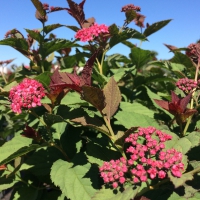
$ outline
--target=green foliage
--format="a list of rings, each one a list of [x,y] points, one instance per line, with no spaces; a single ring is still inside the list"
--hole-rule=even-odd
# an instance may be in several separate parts
[[[144,33],[143,34],[147,37],[152,34],[156,32],[168,24],[171,20],[170,18],[170,20],[166,20],[154,23],[145,29]]]
[[[36,9],[36,18],[42,23],[40,28],[36,30],[25,29],[28,35],[26,39],[16,28],[6,34],[6,38],[0,41],[0,45],[7,45],[17,50],[30,60],[30,67],[21,66],[14,70],[12,76],[1,73],[0,81],[0,190],[11,190],[11,199],[32,200],[98,200],[119,200],[140,199],[165,200],[200,199],[199,191],[200,171],[200,155],[199,90],[199,65],[197,57],[189,55],[187,48],[177,48],[170,45],[166,45],[174,54],[172,59],[163,61],[156,58],[158,52],[142,49],[142,43],[148,41],[147,37],[166,26],[171,20],[160,21],[148,26],[143,30],[143,21],[135,10],[129,10],[125,12],[125,23],[121,27],[114,23],[108,27],[109,33],[101,33],[86,44],[79,43],[79,39],[72,40],[57,38],[53,33],[57,28],[66,27],[76,32],[84,28],[92,27],[95,21],[94,17],[85,20],[84,6],[85,0],[78,4],[71,0],[67,0],[68,6],[48,9],[38,0],[31,0]],[[147,137],[138,136],[139,144],[143,145],[136,155],[141,157],[143,146],[148,147],[148,162],[153,162],[152,166],[146,165],[145,170],[156,168],[156,176],[147,171],[140,176],[134,174],[132,170],[137,169],[139,174],[140,165],[145,165],[140,157],[131,163],[133,158],[127,151],[128,147],[139,148],[134,146],[135,139],[128,143],[129,137],[137,137],[138,127],[153,127],[171,136],[168,141],[157,143],[156,147],[165,152],[174,151],[178,152],[176,159],[180,159],[178,166],[163,167],[159,165],[172,161],[171,156],[162,161],[158,153],[154,154],[155,147],[151,147],[151,143],[159,141],[158,135],[153,135],[153,141],[149,142]],[[11,89],[19,84],[25,78],[34,79],[43,85],[46,96],[39,103],[40,95],[34,95],[34,86],[23,86],[20,90],[16,92],[14,98],[19,102],[14,104],[9,96]],[[66,10],[78,23],[80,27],[63,25],[59,23],[45,25],[51,12]],[[108,164],[124,160],[129,170],[124,169],[122,177],[118,179],[116,174],[107,180],[102,172],[112,171],[116,173],[122,169],[113,164],[110,168],[105,169],[101,167],[106,163]],[[176,82],[181,78],[188,78],[198,84],[189,94],[177,87]],[[129,56],[119,53],[108,55],[108,51],[120,43],[126,45],[130,50]],[[128,26],[132,20],[140,27],[139,31]],[[13,107],[22,107],[22,113],[13,113]],[[23,95],[29,96],[27,106]],[[147,181],[142,183],[142,177],[147,175]],[[2,65],[10,63],[11,61],[1,61]],[[38,48],[32,47],[36,40]],[[139,183],[133,182],[138,178]],[[163,178],[159,176],[167,173]],[[123,183],[123,174],[125,178],[125,183]],[[187,50],[187,54],[181,53]],[[179,172],[173,172],[178,168]],[[164,173],[158,175],[158,171]],[[154,162],[159,159],[160,163]]]
[[[84,177],[90,168],[90,164],[89,163],[85,165],[79,165],[73,166],[73,164],[62,160],[57,160],[53,165],[51,169],[51,178],[55,185],[60,187],[63,193],[68,197],[72,199],[81,199],[85,200],[89,199],[94,195],[95,191],[95,189],[91,187],[91,182],[89,178]],[[78,192],[73,188],[78,188],[79,192]]]

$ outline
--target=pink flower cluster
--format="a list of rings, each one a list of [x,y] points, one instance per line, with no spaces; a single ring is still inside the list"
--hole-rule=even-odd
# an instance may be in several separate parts
[[[109,161],[111,162],[104,162],[103,166],[99,169],[101,173],[101,177],[103,178],[105,184],[106,183],[112,182],[113,189],[118,187],[118,182],[122,184],[126,182],[125,174],[128,170],[127,165],[127,160],[123,157],[119,158],[121,159],[115,161],[113,160]]]
[[[93,23],[95,24],[89,27],[90,28],[85,28],[81,29],[76,33],[75,38],[80,39],[80,41],[84,42],[89,41],[91,41],[95,38],[93,37],[97,37],[102,33],[109,33],[108,26],[104,25],[106,24],[98,25],[97,23]]]
[[[41,104],[41,100],[45,95],[44,88],[42,84],[35,80],[25,78],[20,84],[14,87],[10,90],[9,98],[11,102],[11,110],[12,108],[13,112],[19,113],[23,112],[20,110],[23,108],[28,108],[28,109],[33,107],[40,106]]]
[[[184,78],[180,79],[179,79],[176,84],[177,87],[181,90],[186,93],[190,93],[191,92],[196,88],[198,87],[198,83],[199,81],[197,82],[192,79]]]
[[[195,45],[195,43],[191,43],[187,48],[189,49],[186,51],[186,55],[190,56],[188,57],[195,56],[199,57],[200,55],[200,43],[196,43]]]
[[[182,154],[174,149],[171,149],[164,151],[165,147],[164,141],[165,142],[172,139],[172,136],[165,133],[153,127],[142,128],[140,127],[136,133],[131,134],[125,139],[125,143],[130,144],[126,151],[128,159],[122,158],[116,161],[112,160],[109,162],[104,162],[103,166],[100,168],[100,172],[105,184],[112,183],[113,188],[118,188],[118,183],[123,184],[127,181],[127,178],[131,179],[134,184],[141,182],[146,182],[148,178],[153,179],[157,178],[159,179],[163,179],[167,176],[167,172],[170,171],[173,175],[177,177],[181,177],[181,173],[184,168],[184,164],[182,162]]]
[[[138,6],[134,6],[133,4],[129,4],[127,5],[122,7],[121,13],[122,12],[127,12],[129,10],[141,11],[141,8]]]

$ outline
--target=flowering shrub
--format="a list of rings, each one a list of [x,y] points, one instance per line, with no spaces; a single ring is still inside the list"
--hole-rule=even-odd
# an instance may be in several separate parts
[[[200,59],[199,42],[191,44],[186,48],[178,48],[174,46],[165,44],[174,55],[170,60],[164,61],[157,60],[155,52],[137,47],[130,39],[138,40],[140,44],[148,40],[148,37],[167,25],[171,20],[159,21],[155,23],[144,25],[145,16],[139,13],[141,8],[132,4],[125,5],[121,10],[125,15],[124,24],[120,26],[114,23],[110,25],[98,25],[93,17],[86,20],[84,10],[85,0],[78,4],[71,0],[67,0],[68,6],[64,7],[58,7],[43,3],[38,0],[31,0],[36,9],[35,18],[41,22],[41,29],[26,29],[26,36],[16,29],[8,31],[4,39],[0,40],[0,45],[8,45],[21,53],[30,60],[29,65],[15,68],[8,77],[1,69],[0,84],[0,189],[3,195],[10,191],[11,199],[64,200],[102,200],[121,199],[126,200],[161,199],[165,200],[186,199],[199,199],[200,145],[199,75]],[[58,23],[47,25],[49,15],[53,12],[63,11],[67,11],[76,21],[78,25],[66,26]],[[52,32],[59,27],[69,28],[74,31],[74,40],[61,39]],[[121,43],[130,48],[130,55],[117,54],[109,55],[109,50]],[[12,60],[0,62],[1,66],[6,67]],[[128,27],[131,22],[135,22],[136,29]]]

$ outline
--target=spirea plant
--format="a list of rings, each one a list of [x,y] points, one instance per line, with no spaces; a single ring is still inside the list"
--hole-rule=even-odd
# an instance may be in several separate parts
[[[200,199],[199,191],[200,187],[200,153],[199,90],[200,42],[189,44],[187,48],[179,48],[166,44],[164,45],[175,55],[169,60],[157,60],[156,52],[142,49],[142,43],[147,41],[149,36],[167,25],[171,19],[152,23],[145,22],[145,15],[141,14],[142,9],[138,6],[133,4],[126,5],[115,12],[124,12],[124,24],[115,24],[113,19],[113,24],[101,24],[93,17],[87,18],[84,9],[85,0],[79,3],[67,0],[66,7],[59,7],[35,0],[30,0],[36,9],[36,19],[42,23],[40,29],[25,29],[27,35],[22,34],[22,30],[13,29],[7,32],[4,39],[0,40],[0,45],[6,45],[14,48],[30,60],[29,66],[20,66],[10,71],[9,75],[1,71],[0,114],[0,190],[2,195],[10,194],[10,200],[22,199],[49,200],[122,200],[149,200],[159,199],[166,200],[189,199],[193,200]],[[48,17],[53,12],[66,12],[76,20],[77,24],[49,24]],[[59,27],[70,29],[74,31],[74,39],[61,39],[52,32]],[[130,55],[124,55],[120,52],[116,54],[109,54],[109,50],[121,43],[125,45],[130,49]],[[0,64],[8,65],[13,59],[0,62]]]

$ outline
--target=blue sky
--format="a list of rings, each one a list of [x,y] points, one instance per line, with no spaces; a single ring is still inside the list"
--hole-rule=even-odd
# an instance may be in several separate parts
[[[115,0],[86,0],[84,7],[86,18],[93,17],[95,18],[97,23],[109,25],[116,23],[118,26],[122,26],[125,18],[125,14],[121,12],[121,7],[127,4],[133,4],[141,7],[141,14],[146,15],[145,25],[147,21],[149,24],[168,19],[173,19],[170,23],[161,30],[148,37],[149,41],[142,44],[142,49],[154,50],[158,52],[158,59],[169,59],[174,55],[162,44],[164,43],[180,47],[186,47],[191,43],[196,42],[200,37],[200,19],[199,15],[200,1],[198,0],[191,1],[185,0],[169,0],[165,1],[157,0]],[[22,0],[18,1],[10,0],[1,1],[0,24],[1,24],[0,33],[0,39],[3,39],[6,32],[14,28],[18,29],[22,34],[26,35],[24,28],[33,29],[41,28],[41,24],[35,17],[35,8],[30,0]],[[29,60],[12,48],[7,46],[0,46],[0,61],[15,58],[17,59],[13,63],[20,65],[23,63],[28,66]],[[47,25],[58,23],[66,25],[78,25],[76,21],[65,11],[50,13]],[[58,38],[62,38],[69,39],[74,38],[74,32],[66,28],[60,28],[54,31]],[[125,45],[118,45],[106,53],[109,55],[115,53],[120,53],[128,56],[130,50]],[[47,3],[51,6],[69,7],[66,0],[44,0],[46,1],[41,0],[42,3]],[[130,27],[139,31],[140,29],[131,22]],[[133,40],[133,44],[139,44],[139,40]],[[75,0],[79,4],[82,0]]]

